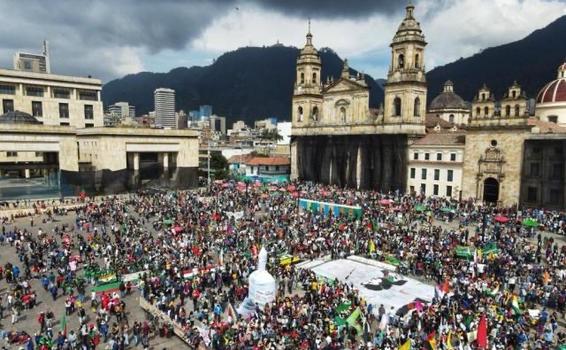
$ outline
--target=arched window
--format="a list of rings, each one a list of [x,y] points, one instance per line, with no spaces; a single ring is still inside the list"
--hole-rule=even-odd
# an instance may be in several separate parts
[[[476,116],[479,117],[480,117],[481,112],[481,108],[479,107],[477,107],[476,110]]]
[[[403,54],[399,54],[398,59],[398,68],[403,69],[404,67],[404,56]]]
[[[340,110],[340,120],[343,122],[341,123],[346,123],[346,109],[345,107],[341,107]]]
[[[298,121],[301,122],[303,121],[303,108],[304,107],[300,106],[299,105],[297,113],[298,115]]]
[[[394,100],[394,104],[393,108],[394,112],[394,116],[401,116],[401,102],[402,104],[401,98],[397,97]]]
[[[312,119],[316,121],[318,121],[318,108],[319,107],[315,106],[312,111]]]
[[[481,100],[484,101],[486,100],[486,96],[485,93],[482,93],[481,96]]]
[[[484,107],[484,114],[487,118],[489,115],[489,107],[485,106],[487,107]]]
[[[450,123],[454,123],[454,116],[455,115],[451,114],[449,116],[449,121]]]
[[[414,101],[414,116],[416,117],[420,117],[420,106],[421,108],[420,98],[418,97],[416,97]]]
[[[304,77],[305,79],[304,73],[301,73],[300,76],[300,83],[303,84],[304,84]]]
[[[512,98],[514,99],[516,96],[516,92],[514,89],[512,92]]]
[[[315,84],[316,84],[317,80],[317,73],[315,73],[317,72],[313,73],[312,78],[312,83]]]
[[[415,64],[414,62],[415,68],[419,68],[420,66],[420,58],[419,54],[416,54],[415,57]]]
[[[519,105],[515,105],[514,109],[515,111],[515,116],[518,117],[519,117],[520,113],[520,107]]]
[[[506,116],[510,116],[511,114],[511,106],[509,105],[508,104],[505,108],[505,110]]]

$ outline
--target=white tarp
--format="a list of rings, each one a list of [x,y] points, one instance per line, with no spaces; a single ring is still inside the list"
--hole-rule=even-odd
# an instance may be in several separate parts
[[[383,304],[386,310],[390,310],[392,306],[396,311],[403,306],[413,301],[417,298],[430,302],[434,296],[434,287],[411,278],[394,273],[395,267],[387,264],[355,256],[345,259],[341,259],[329,261],[315,266],[311,268],[316,274],[331,279],[337,278],[338,280],[352,285],[359,290],[361,296],[369,303],[374,305],[374,312],[377,313],[380,305]],[[389,286],[380,285],[381,279],[385,276],[384,271],[396,282]],[[382,290],[373,290],[363,285],[371,284],[375,288]]]

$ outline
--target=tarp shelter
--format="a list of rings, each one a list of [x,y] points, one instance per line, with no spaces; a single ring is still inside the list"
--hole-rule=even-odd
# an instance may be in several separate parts
[[[334,203],[324,202],[300,198],[299,201],[299,208],[306,210],[323,213],[325,215],[333,215],[335,216],[344,215],[356,218],[357,220],[361,219],[363,212],[362,208],[358,206],[354,206],[344,205]]]
[[[538,222],[534,219],[530,218],[527,218],[523,220],[522,223],[523,226],[531,228],[536,227],[538,226]]]
[[[499,223],[507,223],[509,220],[509,218],[505,216],[501,215],[498,215],[494,217],[494,221],[498,222]]]

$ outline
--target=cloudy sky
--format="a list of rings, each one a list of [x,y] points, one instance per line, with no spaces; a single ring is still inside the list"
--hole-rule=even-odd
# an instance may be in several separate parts
[[[348,58],[351,66],[379,78],[385,76],[389,57],[389,43],[404,13],[405,0],[140,0],[0,0],[0,12],[3,16],[3,24],[0,28],[0,67],[11,67],[13,53],[18,50],[40,51],[42,39],[50,42],[52,70],[61,74],[92,75],[107,81],[131,73],[142,71],[165,72],[179,66],[207,65],[224,52],[243,46],[271,45],[279,42],[286,45],[302,46],[307,28],[307,18],[311,18],[315,46],[320,47],[332,47],[342,58]],[[428,69],[473,54],[484,48],[520,39],[534,30],[545,26],[557,18],[566,15],[566,0],[414,0],[417,15],[429,43],[426,60]]]

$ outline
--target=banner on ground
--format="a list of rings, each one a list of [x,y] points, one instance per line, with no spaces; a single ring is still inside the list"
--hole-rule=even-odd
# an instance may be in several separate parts
[[[299,201],[299,208],[306,210],[323,213],[325,215],[333,215],[335,216],[344,215],[356,218],[357,219],[361,219],[363,212],[362,208],[358,206],[354,206],[344,205],[334,203],[324,202],[319,201],[300,198]]]

